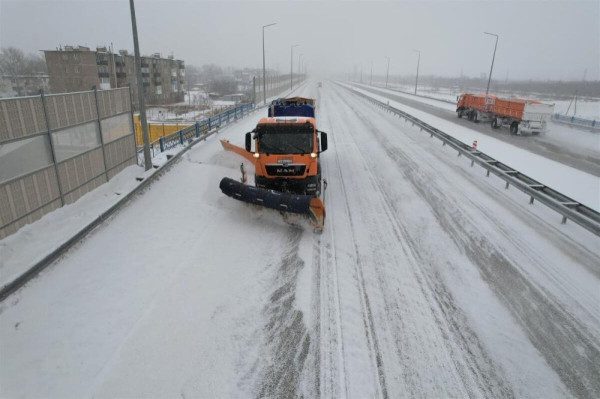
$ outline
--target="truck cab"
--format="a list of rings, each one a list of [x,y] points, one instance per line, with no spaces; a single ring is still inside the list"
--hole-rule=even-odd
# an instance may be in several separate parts
[[[246,151],[252,152],[255,164],[255,183],[256,187],[297,194],[316,196],[321,195],[321,168],[319,154],[327,150],[327,133],[317,131],[314,117],[281,116],[275,117],[262,118],[253,131],[246,134],[245,141]]]

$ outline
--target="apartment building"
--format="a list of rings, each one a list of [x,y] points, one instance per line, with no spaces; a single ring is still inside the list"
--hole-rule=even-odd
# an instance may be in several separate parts
[[[137,101],[137,83],[134,56],[121,49],[117,55],[105,47],[97,47],[95,51],[83,46],[65,46],[64,48],[44,51],[50,83],[50,89],[52,93],[59,93],[90,90],[94,86],[101,90],[113,88],[124,87],[131,84],[134,105]],[[148,104],[165,104],[183,101],[184,97],[185,67],[184,61],[175,59],[171,56],[163,59],[159,53],[149,56],[141,56],[142,76],[142,86],[144,91],[145,99]]]

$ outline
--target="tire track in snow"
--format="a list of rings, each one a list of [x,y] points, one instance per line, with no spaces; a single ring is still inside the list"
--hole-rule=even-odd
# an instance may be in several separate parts
[[[321,336],[327,338],[320,342],[322,357],[326,359],[325,363],[321,365],[321,372],[323,384],[320,394],[324,398],[347,397],[349,392],[346,368],[346,359],[344,343],[343,320],[342,316],[338,271],[338,264],[336,255],[334,218],[330,218],[326,221],[327,227],[322,235],[315,235],[315,245],[318,249],[320,270],[319,277],[322,288],[319,292],[319,297],[323,298],[320,304],[324,310],[319,316],[319,323],[324,330]],[[319,119],[319,127],[330,126],[328,116],[325,112],[321,116],[322,103],[319,89],[317,96],[317,115]],[[326,155],[323,159],[323,178],[330,180],[331,172],[329,159]],[[327,198],[323,198],[326,208],[327,206]],[[327,197],[326,192],[323,197]]]
[[[504,397],[510,397],[514,396],[503,377],[497,372],[498,366],[494,364],[484,350],[475,333],[468,327],[468,323],[455,304],[451,295],[444,285],[439,275],[431,277],[418,265],[427,264],[426,260],[419,255],[419,251],[405,227],[397,221],[397,213],[389,193],[365,158],[362,151],[358,151],[362,165],[370,175],[374,191],[378,192],[386,216],[396,240],[402,247],[410,262],[417,269],[413,271],[425,298],[430,298],[429,301],[437,304],[437,308],[432,307],[431,312],[441,331],[448,330],[469,354],[464,358],[467,364],[463,365],[456,360],[461,356],[451,349],[451,358],[469,396],[478,396],[485,392],[485,396]],[[413,381],[409,387],[411,396],[422,394],[418,381],[414,381],[416,377],[406,373],[404,377],[406,382]],[[397,333],[406,329],[392,329],[396,339],[398,357],[402,358],[403,337]],[[394,309],[394,314],[399,315],[398,304],[388,299],[388,295],[384,293],[383,298],[387,311]],[[363,115],[359,120],[364,121],[364,126],[356,126],[360,131],[374,131],[378,129],[368,122],[367,115]],[[387,294],[394,290],[381,275],[386,272],[380,272],[380,283]],[[354,135],[346,133],[345,136],[350,137],[357,148],[361,148],[356,141]],[[355,115],[364,114],[364,110],[358,110],[350,105]],[[471,378],[477,386],[479,391],[473,390]],[[440,395],[449,394],[447,392],[436,392]],[[385,231],[386,229],[379,227],[376,231]],[[346,114],[346,121],[352,116]],[[401,318],[397,317],[401,324]],[[494,380],[494,384],[489,383]]]
[[[600,393],[600,345],[598,340],[585,333],[586,329],[580,322],[565,311],[557,300],[536,286],[524,276],[515,263],[501,251],[481,232],[479,238],[475,238],[469,230],[477,227],[454,201],[449,201],[454,195],[467,202],[471,201],[459,190],[449,185],[445,188],[453,192],[451,196],[430,182],[436,180],[413,160],[413,155],[396,146],[375,129],[374,135],[405,177],[437,216],[441,226],[456,243],[460,247],[464,248],[469,258],[479,269],[483,278],[521,326],[531,342],[554,370],[573,395],[580,397],[597,397]],[[491,212],[486,209],[484,214]]]
[[[268,301],[262,311],[265,321],[262,331],[258,335],[264,339],[262,352],[268,352],[260,357],[251,368],[251,374],[258,374],[259,378],[254,390],[253,396],[260,398],[268,397],[287,398],[297,397],[300,390],[301,379],[311,344],[311,337],[306,327],[305,314],[295,306],[296,296],[296,286],[299,272],[305,266],[304,262],[298,255],[299,245],[302,238],[303,230],[291,226],[286,232],[285,238],[281,244],[285,249],[279,262],[274,266],[275,272],[271,286],[273,287],[268,297]]]
[[[333,169],[336,178],[341,187],[342,200],[344,207],[344,215],[345,221],[350,227],[349,231],[351,242],[353,263],[355,272],[356,287],[360,296],[362,311],[362,320],[365,331],[365,335],[369,348],[371,358],[374,363],[373,368],[378,380],[376,385],[379,397],[388,398],[386,379],[381,352],[374,325],[374,320],[369,297],[365,287],[362,262],[356,238],[354,234],[356,228],[353,221],[348,202],[348,193],[345,186],[345,180],[339,158],[339,153],[337,148],[333,126],[329,123],[329,131],[333,139],[330,142],[334,144],[333,148],[335,156]],[[332,235],[333,251],[334,256],[331,260],[336,271],[335,276],[339,302],[339,277],[337,274],[338,266],[337,253],[333,239],[335,230],[334,222],[334,218],[330,217],[327,222]],[[331,162],[327,162],[327,173],[331,174],[332,170],[331,166]],[[346,381],[346,392],[348,389],[348,382]],[[340,334],[343,338],[343,329]]]

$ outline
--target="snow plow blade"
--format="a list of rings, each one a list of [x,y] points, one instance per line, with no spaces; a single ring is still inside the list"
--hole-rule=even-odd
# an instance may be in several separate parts
[[[307,216],[312,227],[317,231],[322,231],[324,227],[325,212],[323,203],[320,198],[306,195],[298,195],[286,193],[250,186],[229,178],[223,178],[220,183],[220,189],[225,195],[243,202],[249,203],[284,212],[289,213],[301,214]]]

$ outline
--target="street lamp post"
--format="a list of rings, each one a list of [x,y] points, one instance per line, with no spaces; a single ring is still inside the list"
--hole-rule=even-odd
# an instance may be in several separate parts
[[[145,107],[144,88],[141,69],[141,60],[138,40],[136,18],[135,13],[134,0],[130,0],[130,9],[132,24],[132,29],[134,45],[135,63],[137,85],[138,101],[140,116],[140,122],[144,147],[143,146],[144,160],[144,166],[146,171],[152,167],[152,163],[150,151],[146,112]]]
[[[301,68],[301,64],[302,58],[304,54],[305,53],[301,53],[299,56],[298,63],[298,74],[301,74],[302,69]]]
[[[276,25],[276,23],[271,23],[273,24],[269,24],[262,27],[262,34],[263,54],[263,97],[264,103],[266,106],[266,78],[265,57],[265,49],[264,32],[265,28],[271,26]]]
[[[291,91],[293,88],[293,51],[294,47],[298,47],[300,45],[292,45],[291,48],[291,54],[290,73],[290,77]]]
[[[420,51],[414,49],[412,50],[418,53],[418,56],[417,70],[416,74],[415,91],[415,95],[417,95],[417,91],[418,79],[419,73],[420,55]]]
[[[390,58],[386,56],[384,56],[387,60],[388,61],[387,64],[386,82],[385,88],[387,89],[388,85],[389,72],[389,68]]]
[[[497,37],[496,38],[495,46],[493,56],[490,72],[486,91],[486,96],[489,92],[489,90],[491,79],[492,73],[495,57],[497,47],[498,39],[498,35],[496,34],[485,32],[483,33],[485,34]]]

